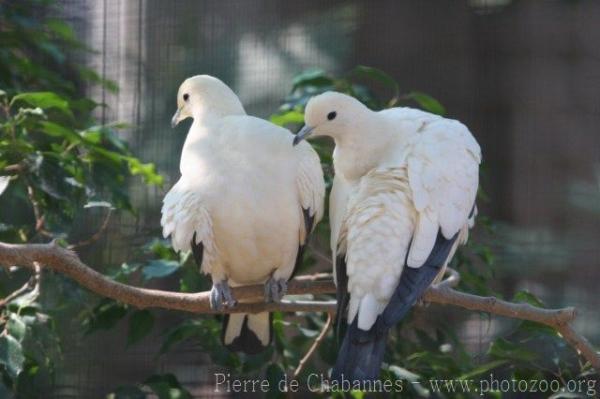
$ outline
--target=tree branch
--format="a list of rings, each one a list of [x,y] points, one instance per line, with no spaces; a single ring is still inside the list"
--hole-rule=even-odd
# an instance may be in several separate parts
[[[181,293],[135,287],[119,283],[97,272],[83,263],[74,252],[61,247],[54,242],[47,244],[8,244],[0,242],[0,265],[7,267],[16,266],[27,267],[35,270],[37,262],[48,269],[64,274],[95,293],[140,308],[153,307],[197,313],[253,313],[265,311],[303,312],[322,312],[333,313],[336,309],[336,301],[313,301],[288,299],[278,303],[263,303],[264,287],[259,285],[232,288],[234,297],[239,300],[257,300],[252,303],[239,303],[233,308],[227,309],[223,312],[216,312],[209,308],[209,292],[191,293]],[[547,325],[558,331],[570,345],[589,362],[596,371],[600,372],[600,356],[586,339],[575,331],[571,324],[576,316],[575,308],[551,309],[538,308],[524,303],[512,303],[493,297],[482,297],[457,291],[453,289],[459,282],[459,273],[449,269],[449,277],[438,284],[429,288],[422,299],[427,302],[456,306],[475,311],[479,311],[522,320],[527,320]],[[328,274],[297,277],[288,283],[288,295],[315,295],[335,293],[335,285]]]
[[[307,362],[314,353],[321,343],[329,330],[331,328],[334,317],[334,315],[332,312],[328,312],[326,321],[321,331],[317,337],[313,342],[306,354],[303,357],[294,371],[292,375],[294,379],[298,378],[300,374],[305,366]]]
[[[140,308],[154,307],[198,313],[253,313],[278,310],[291,312],[300,311],[314,312],[327,311],[335,311],[335,301],[325,301],[287,300],[281,303],[238,303],[235,308],[217,312],[210,309],[209,300],[209,292],[191,293],[181,293],[135,287],[117,282],[97,272],[83,263],[75,253],[53,242],[48,244],[12,244],[0,243],[0,265],[7,267],[18,266],[34,269],[34,262],[39,262],[44,267],[68,276],[84,287],[97,294]],[[288,294],[293,295],[318,294],[332,293],[336,290],[331,281],[323,281],[319,276],[310,278],[298,278],[290,282],[288,286]],[[250,300],[255,299],[261,301],[264,297],[264,287],[259,286],[232,287],[233,295],[238,299]]]

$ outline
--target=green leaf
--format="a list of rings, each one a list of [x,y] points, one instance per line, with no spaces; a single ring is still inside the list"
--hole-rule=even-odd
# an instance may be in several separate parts
[[[67,114],[72,116],[68,101],[57,94],[52,92],[30,92],[28,93],[22,93],[13,97],[10,103],[11,106],[19,101],[25,102],[34,107],[45,109],[55,108]]]
[[[420,375],[410,371],[408,369],[395,365],[390,365],[387,370],[394,376],[396,380],[401,380],[408,381],[413,389],[418,393],[420,397],[426,398],[430,396],[428,391],[423,385],[418,382],[421,378]]]
[[[285,377],[285,370],[280,365],[275,363],[271,363],[266,370],[266,378],[269,382],[270,389],[266,396],[268,398],[283,398],[285,397],[284,393],[279,390],[280,383]]]
[[[154,325],[154,317],[152,313],[147,310],[140,310],[135,312],[130,316],[129,321],[129,326],[127,338],[127,345],[131,345],[136,343],[146,336],[152,329]]]
[[[351,73],[352,75],[371,79],[378,81],[387,87],[391,89],[393,94],[391,99],[388,102],[388,106],[394,106],[398,100],[399,96],[400,90],[399,86],[395,79],[383,71],[372,67],[359,65]]]
[[[308,338],[312,338],[316,337],[319,333],[319,331],[317,330],[307,328],[299,326],[298,328],[300,332],[303,336]]]
[[[84,321],[85,333],[87,335],[97,330],[106,330],[115,326],[127,313],[127,307],[120,303],[106,299],[93,309],[89,317]]]
[[[4,365],[9,374],[12,378],[16,378],[23,369],[23,364],[25,360],[22,350],[21,344],[12,336],[7,334],[0,336],[0,364]]]
[[[389,365],[388,370],[398,379],[400,379],[405,380],[411,382],[418,381],[421,377],[417,374],[410,371],[402,367],[395,365]]]
[[[291,110],[286,112],[272,115],[270,118],[271,122],[279,126],[284,126],[290,124],[304,124],[304,114],[296,110]]]
[[[188,320],[173,328],[166,333],[166,337],[159,351],[159,354],[163,354],[167,352],[176,344],[190,338],[194,336],[201,336],[205,328],[201,321],[195,320]]]
[[[544,308],[545,306],[543,302],[533,294],[531,292],[523,290],[516,293],[513,298],[513,301],[518,302],[524,302],[536,307]]]
[[[154,239],[144,247],[146,251],[154,255],[154,257],[162,259],[173,260],[179,259],[178,255],[173,249],[169,240],[158,239]]]
[[[39,294],[33,290],[25,294],[20,296],[10,302],[10,304],[15,306],[17,308],[21,308],[30,306],[35,307],[40,306],[35,303],[39,296]]]
[[[505,364],[508,363],[508,360],[497,360],[480,365],[474,369],[464,374],[457,378],[459,380],[463,380],[472,379],[472,378],[487,372]]]
[[[55,19],[51,19],[46,22],[46,26],[59,37],[64,40],[71,41],[75,41],[75,34],[73,28],[68,24],[60,20]]]
[[[445,115],[446,111],[442,104],[432,97],[426,94],[421,92],[413,91],[406,95],[407,98],[414,100],[418,104],[425,110],[432,113],[437,114],[442,116]]]
[[[77,143],[81,141],[81,137],[73,130],[53,122],[43,121],[39,123],[42,127],[42,131],[50,136],[55,137],[61,137],[66,139],[73,143]]]
[[[349,393],[353,399],[364,399],[366,394],[364,391],[356,390],[351,390]]]
[[[483,246],[479,246],[481,247],[478,247],[476,251],[475,251],[478,255],[485,263],[485,264],[489,266],[493,266],[494,264],[495,259],[494,255],[492,251],[489,247]]]
[[[113,392],[107,395],[107,399],[146,399],[147,395],[142,389],[136,386],[132,385],[128,385],[124,386],[120,386]]]
[[[553,328],[549,326],[542,324],[534,322],[528,321],[522,321],[519,326],[517,330],[521,331],[530,336],[537,336],[546,335],[550,337],[555,338],[559,337],[559,333]],[[562,343],[562,339],[560,337],[561,341]]]
[[[292,91],[305,86],[315,86],[320,87],[325,86],[329,86],[335,84],[332,78],[326,75],[324,71],[320,69],[309,69],[294,77],[293,82],[293,86]]]
[[[95,129],[91,129],[80,132],[80,134],[88,143],[97,145],[101,143],[102,139],[103,136],[101,131]]]
[[[15,313],[11,313],[7,325],[8,333],[20,342],[21,342],[25,336],[26,330],[26,325],[20,316]]]
[[[192,396],[187,390],[183,388],[177,379],[173,374],[165,374],[163,375],[153,375],[143,382],[147,386],[158,396],[159,399],[190,399]]]
[[[496,358],[503,359],[516,360],[526,362],[530,362],[534,360],[538,357],[536,353],[530,351],[521,346],[515,344],[503,338],[499,338],[492,344],[488,354]]]
[[[49,55],[59,64],[63,64],[65,60],[65,55],[61,49],[55,43],[49,42],[43,42],[39,44],[40,49],[42,50]]]
[[[168,276],[172,274],[178,270],[180,266],[179,262],[171,260],[158,259],[150,261],[148,265],[143,268],[142,272],[144,277],[148,280],[154,278],[160,278]]]
[[[119,267],[111,270],[107,275],[111,278],[117,281],[124,283],[128,283],[128,277],[139,269],[141,265],[136,263],[132,264],[124,263]]]
[[[161,175],[156,172],[154,163],[149,163],[143,164],[139,159],[132,157],[127,157],[126,159],[128,162],[129,168],[132,175],[141,175],[146,183],[154,185],[162,185],[164,179]]]

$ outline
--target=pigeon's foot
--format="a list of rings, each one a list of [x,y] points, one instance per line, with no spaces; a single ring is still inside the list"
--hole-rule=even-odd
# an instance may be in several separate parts
[[[275,302],[280,303],[287,291],[287,280],[283,279],[276,279],[272,277],[265,283],[265,302]]]
[[[230,308],[236,305],[237,301],[233,297],[231,290],[226,280],[222,280],[222,281],[218,283],[214,283],[210,293],[210,306],[212,310],[219,311],[223,310],[225,306],[226,307]]]

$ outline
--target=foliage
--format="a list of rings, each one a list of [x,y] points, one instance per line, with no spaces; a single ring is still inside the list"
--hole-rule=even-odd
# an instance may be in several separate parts
[[[79,216],[96,208],[110,212],[114,210],[134,211],[125,184],[131,175],[140,175],[147,184],[160,184],[163,178],[155,172],[153,164],[144,164],[133,155],[116,131],[119,125],[97,125],[92,112],[101,105],[81,94],[81,82],[101,84],[111,90],[116,90],[114,83],[102,80],[92,71],[73,62],[66,49],[87,51],[78,41],[71,27],[63,21],[42,17],[51,13],[51,2],[42,0],[0,2],[0,121],[0,221],[0,241],[27,243],[57,239],[65,244],[73,239],[71,230]],[[0,378],[4,385],[0,387],[0,396],[10,391],[22,397],[36,396],[35,388],[51,380],[61,351],[59,335],[51,305],[40,296],[38,274],[29,278],[25,271],[17,269],[6,272],[0,271],[0,311]],[[148,326],[152,323],[147,314],[134,314],[136,325]],[[130,331],[131,344],[140,338],[139,326]],[[106,319],[97,321],[95,326],[102,326]],[[61,288],[47,287],[48,291]],[[57,280],[59,286],[67,283]]]
[[[79,95],[82,82],[100,83],[112,91],[118,90],[114,82],[104,80],[94,71],[74,61],[65,50],[88,51],[78,39],[72,27],[64,21],[48,16],[57,13],[53,0],[8,0],[0,3],[0,40],[2,47],[0,54],[0,86],[9,92],[9,95],[29,91],[41,91],[50,88],[59,95],[75,100],[74,109],[84,105],[90,100]],[[88,117],[80,122],[84,125],[89,124],[92,116],[84,112],[80,115]]]
[[[52,92],[27,92],[16,95],[10,99],[0,92],[0,106],[3,110],[0,143],[0,167],[4,172],[6,206],[16,210],[14,217],[4,229],[4,234],[17,235],[19,241],[28,242],[40,235],[66,238],[68,233],[64,228],[71,225],[76,215],[84,207],[115,207],[119,209],[133,210],[123,184],[129,175],[140,174],[150,183],[161,183],[161,178],[154,171],[152,166],[143,164],[129,152],[125,144],[109,126],[95,126],[79,129],[69,100]],[[32,206],[30,217],[18,218],[23,206]]]
[[[142,399],[147,398],[149,394],[154,394],[159,399],[190,399],[192,395],[184,388],[183,388],[175,376],[171,374],[165,374],[163,375],[153,375],[140,384],[134,385],[125,385],[117,388],[107,396],[107,399]]]

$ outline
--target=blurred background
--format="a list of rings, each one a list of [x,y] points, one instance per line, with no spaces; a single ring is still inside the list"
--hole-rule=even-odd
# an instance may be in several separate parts
[[[159,235],[159,214],[162,197],[179,177],[178,162],[188,123],[173,130],[168,126],[176,105],[176,91],[182,79],[195,74],[214,74],[236,90],[249,113],[265,118],[275,112],[290,89],[293,76],[312,67],[341,75],[359,63],[384,70],[398,81],[402,91],[423,90],[446,106],[447,116],[465,122],[481,145],[484,159],[482,184],[489,199],[480,201],[480,212],[496,222],[495,234],[481,234],[480,238],[493,249],[493,288],[509,298],[516,291],[527,288],[552,307],[575,306],[581,311],[575,328],[598,346],[600,342],[599,298],[597,284],[600,277],[600,48],[600,2],[580,0],[528,1],[494,0],[363,1],[303,0],[294,1],[260,0],[195,1],[124,0],[59,0],[59,15],[73,24],[80,39],[96,52],[78,55],[79,61],[120,86],[118,93],[97,86],[86,89],[90,97],[107,105],[95,114],[102,123],[125,122],[132,126],[120,132],[143,161],[156,163],[158,171],[167,178],[162,189],[132,182],[133,201],[139,215],[113,217],[107,235],[82,254],[91,265],[119,264],[132,256],[131,249]],[[141,380],[153,372],[171,371],[200,398],[211,394],[212,367],[193,344],[185,345],[159,359],[155,358],[157,339],[150,338],[125,351],[124,327],[94,335],[64,348],[62,371],[46,397],[58,398],[99,397],[118,384]],[[489,341],[507,327],[485,316],[462,314],[456,332],[475,356],[486,351]],[[80,220],[81,235],[99,219]],[[160,323],[168,326],[171,316],[165,314]],[[440,309],[451,319],[456,310]]]

